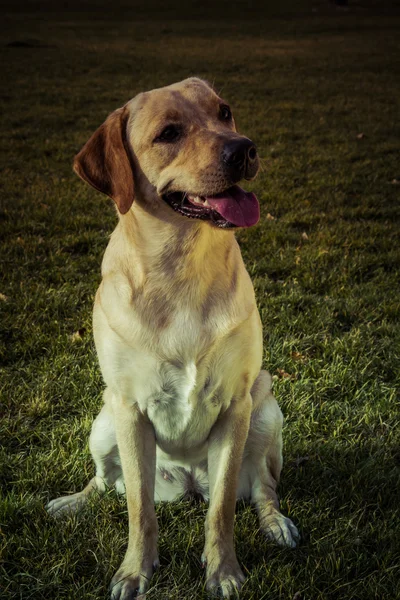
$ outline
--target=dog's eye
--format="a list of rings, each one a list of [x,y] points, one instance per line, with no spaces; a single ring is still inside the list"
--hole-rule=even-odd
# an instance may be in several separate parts
[[[169,126],[165,127],[161,134],[156,137],[154,141],[157,142],[172,142],[176,141],[181,134],[181,128],[175,125],[167,125]]]
[[[226,121],[230,121],[232,118],[232,114],[230,108],[226,105],[221,105],[220,107],[220,111],[219,115],[221,120]]]

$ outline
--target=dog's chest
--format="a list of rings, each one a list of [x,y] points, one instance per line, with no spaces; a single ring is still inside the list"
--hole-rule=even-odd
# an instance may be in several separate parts
[[[207,311],[181,306],[179,310],[169,311],[167,320],[162,319],[162,325],[157,321],[159,314],[151,304],[151,315],[137,309],[137,302],[126,311],[116,310],[117,302],[106,305],[114,317],[112,323],[114,334],[108,338],[111,344],[96,344],[107,384],[116,389],[122,397],[131,398],[149,418],[153,425],[159,447],[167,453],[177,455],[182,451],[194,450],[204,444],[221,410],[229,404],[238,377],[243,366],[237,350],[239,342],[232,348],[233,338],[227,346],[227,340],[237,318],[227,306],[212,306]],[[107,303],[102,302],[103,310]]]
[[[141,410],[147,414],[154,427],[158,444],[165,452],[173,454],[186,448],[191,449],[203,443],[208,436],[209,432],[217,417],[221,407],[222,396],[205,392],[211,385],[208,379],[206,385],[202,384],[203,377],[193,361],[182,364],[173,364],[169,362],[159,362],[155,361],[150,369],[143,365],[141,381],[135,394]],[[137,386],[138,378],[131,385]]]
[[[156,376],[154,379],[155,385],[146,399],[146,408],[148,416],[153,423],[157,431],[162,437],[171,439],[182,434],[187,428],[193,416],[195,405],[193,398],[196,385],[197,369],[193,362],[179,367],[166,363],[162,363],[157,370]]]

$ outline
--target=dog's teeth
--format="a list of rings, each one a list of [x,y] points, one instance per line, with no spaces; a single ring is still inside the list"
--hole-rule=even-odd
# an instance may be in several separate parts
[[[210,206],[207,199],[204,200],[204,205],[209,207]]]
[[[205,204],[205,200],[200,196],[196,195],[196,196],[189,195],[188,198],[191,202],[198,204],[203,205]]]

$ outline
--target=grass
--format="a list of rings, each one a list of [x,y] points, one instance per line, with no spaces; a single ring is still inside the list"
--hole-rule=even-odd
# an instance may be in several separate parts
[[[400,367],[399,302],[399,179],[400,17],[390,3],[350,3],[351,11],[341,12],[324,2],[291,2],[276,6],[254,2],[240,19],[241,3],[230,14],[228,2],[216,6],[213,20],[207,12],[211,5],[189,3],[184,10],[197,18],[179,21],[153,0],[147,5],[114,3],[112,15],[102,6],[66,4],[57,10],[53,2],[42,2],[40,13],[32,2],[6,4],[0,41],[2,72],[0,142],[2,167],[0,309],[1,313],[0,590],[1,599],[105,599],[108,583],[121,562],[127,540],[127,505],[112,492],[82,513],[59,524],[47,516],[43,506],[50,498],[82,488],[94,471],[87,444],[91,423],[101,404],[102,383],[91,334],[91,307],[100,276],[101,257],[116,221],[111,203],[80,182],[71,171],[72,157],[107,114],[138,92],[195,74],[211,80],[233,106],[239,128],[257,142],[265,168],[252,186],[261,201],[263,218],[258,226],[238,234],[246,264],[254,282],[265,333],[265,365],[275,377],[275,392],[286,418],[284,437],[285,465],[280,490],[282,506],[302,531],[302,544],[295,551],[279,549],[262,539],[253,509],[240,503],[237,510],[236,543],[238,557],[248,577],[241,596],[245,600],[400,599],[400,440],[398,392]],[[186,502],[158,506],[161,568],[148,595],[149,600],[199,600],[206,597],[200,563],[206,505]]]

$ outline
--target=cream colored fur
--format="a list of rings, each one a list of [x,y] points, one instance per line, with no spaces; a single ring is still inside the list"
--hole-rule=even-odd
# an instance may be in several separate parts
[[[101,492],[114,485],[119,493],[126,493],[129,515],[129,541],[126,556],[111,585],[113,598],[124,600],[144,595],[157,563],[157,523],[153,501],[173,500],[191,491],[209,499],[203,559],[207,566],[207,588],[228,598],[236,593],[244,579],[234,551],[233,526],[236,498],[245,498],[254,503],[259,514],[261,530],[270,538],[293,547],[299,534],[291,521],[279,512],[276,488],[282,466],[281,443],[282,414],[271,391],[270,374],[260,370],[262,359],[262,330],[251,281],[246,270],[233,231],[220,230],[204,222],[177,214],[159,197],[165,186],[206,195],[228,185],[218,161],[221,134],[237,137],[234,123],[222,123],[215,117],[220,99],[207,84],[196,78],[140,95],[110,117],[77,157],[76,170],[88,182],[113,197],[119,208],[119,221],[106,250],[102,266],[102,281],[95,298],[93,325],[96,347],[106,387],[103,408],[94,422],[89,444],[96,466],[96,475],[82,492],[51,501],[47,510],[56,515],[80,508],[93,490]],[[188,136],[178,150],[153,145],[154,135],[171,116],[187,122]],[[100,159],[96,154],[101,144],[106,150]],[[101,183],[111,171],[112,182]],[[110,161],[103,172],[100,160]]]

